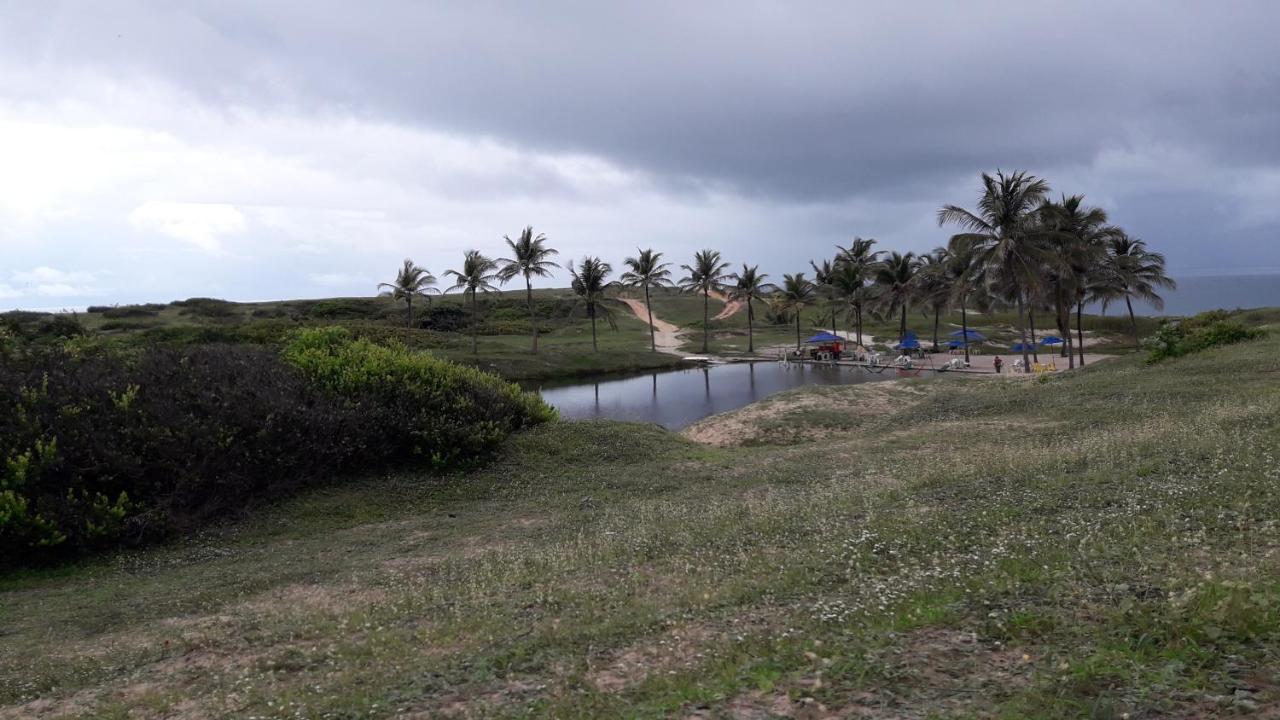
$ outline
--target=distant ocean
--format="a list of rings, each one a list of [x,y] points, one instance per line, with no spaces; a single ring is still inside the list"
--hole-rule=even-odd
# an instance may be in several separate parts
[[[1178,285],[1177,290],[1160,292],[1166,303],[1162,312],[1143,304],[1135,303],[1134,307],[1135,313],[1145,315],[1190,315],[1213,309],[1227,309],[1269,307],[1280,307],[1280,274],[1264,275],[1234,275],[1174,277]],[[1111,304],[1106,311],[1108,315],[1122,314],[1126,312],[1123,302]],[[1098,312],[1101,308],[1095,307],[1088,311]]]

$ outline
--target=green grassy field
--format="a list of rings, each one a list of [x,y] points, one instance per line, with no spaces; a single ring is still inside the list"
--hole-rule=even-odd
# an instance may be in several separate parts
[[[1280,340],[1274,327],[1270,338],[1149,366],[1133,355],[1040,381],[1002,379],[812,388],[771,400],[776,407],[813,405],[814,411],[760,416],[747,444],[723,449],[696,444],[652,426],[608,422],[557,423],[515,436],[487,467],[441,476],[414,472],[360,479],[296,498],[181,543],[0,579],[0,717],[217,717],[896,717],[1107,718],[1275,716],[1280,706]]]

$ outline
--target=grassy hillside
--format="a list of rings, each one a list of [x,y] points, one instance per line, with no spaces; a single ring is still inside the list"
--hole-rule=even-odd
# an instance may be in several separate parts
[[[753,434],[749,445],[719,449],[695,444],[651,426],[616,423],[556,423],[513,437],[493,464],[471,472],[380,476],[310,494],[182,544],[0,581],[0,716],[500,717],[1224,717],[1255,710],[1265,718],[1280,708],[1280,338],[1272,337],[1145,367],[1136,355],[1042,381],[994,379],[806,389],[792,399],[820,403],[813,411],[783,415],[795,432]]]
[[[274,343],[297,327],[339,324],[376,339],[395,338],[459,362],[475,365],[510,379],[529,383],[605,373],[620,373],[680,367],[682,360],[669,354],[649,352],[648,328],[620,302],[606,301],[617,327],[601,319],[597,327],[599,351],[592,348],[590,324],[584,309],[567,288],[535,290],[541,353],[530,355],[530,329],[523,291],[506,291],[481,297],[481,318],[474,324],[479,352],[472,352],[473,320],[460,295],[452,294],[417,305],[414,328],[406,331],[404,304],[378,297],[332,298],[241,303],[199,297],[172,303],[93,308],[72,318],[35,313],[0,313],[0,322],[52,335],[87,332],[88,342],[135,346],[158,344],[181,345],[203,342]],[[701,297],[659,288],[652,295],[655,317],[685,328],[683,352],[696,355],[702,351],[703,303]],[[1087,316],[1084,322],[1095,352],[1129,352],[1132,348],[1127,318]],[[710,352],[726,356],[747,354],[747,320],[744,312],[710,323]],[[988,315],[971,314],[968,322],[1002,348],[1016,339],[1015,318],[1010,312]],[[764,306],[757,306],[755,344],[758,352],[795,342],[795,324],[770,325]],[[880,343],[897,339],[897,322],[894,318],[876,319],[868,313],[863,328]],[[802,335],[830,326],[830,312],[815,306],[802,313]],[[926,343],[932,339],[932,318],[913,310],[908,324]],[[961,317],[954,313],[941,317],[940,339],[945,344],[949,332],[960,327]],[[1158,326],[1155,319],[1139,318],[1140,334],[1149,335]],[[712,298],[709,313],[713,318],[725,305]],[[841,330],[853,330],[847,318],[840,318]]]

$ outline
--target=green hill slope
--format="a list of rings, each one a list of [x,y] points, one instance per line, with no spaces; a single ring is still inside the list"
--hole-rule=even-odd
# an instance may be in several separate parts
[[[0,716],[506,717],[1096,717],[1211,716],[1280,708],[1280,341],[1272,337],[1145,367],[1133,356],[1039,382],[1000,379],[804,390],[824,403],[818,412],[789,414],[785,443],[720,449],[697,445],[654,427],[617,423],[556,423],[512,438],[500,459],[483,469],[440,477],[420,473],[373,478],[305,496],[187,543],[0,582]]]

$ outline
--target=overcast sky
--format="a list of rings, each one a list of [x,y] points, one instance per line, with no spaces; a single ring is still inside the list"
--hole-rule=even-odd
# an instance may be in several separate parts
[[[974,204],[980,171],[1023,168],[1048,179],[1056,192],[1083,193],[1130,231],[1166,253],[1175,275],[1280,270],[1280,2],[829,2],[360,2],[317,0],[112,1],[0,0],[0,306],[39,308],[212,296],[241,300],[371,294],[407,255],[439,276],[472,247],[501,256],[503,237],[531,224],[568,258],[595,253],[616,265],[638,246],[655,248],[682,263],[699,247],[717,248],[733,263],[749,261],[775,276],[801,269],[856,236],[879,238],[881,247],[922,251],[946,242],[933,216],[940,203]]]

